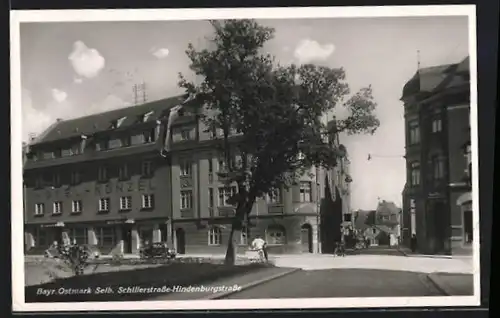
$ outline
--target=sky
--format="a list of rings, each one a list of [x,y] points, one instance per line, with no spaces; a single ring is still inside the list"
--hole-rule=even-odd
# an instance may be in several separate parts
[[[404,155],[404,128],[403,105],[400,99],[403,86],[415,74],[419,60],[422,67],[459,62],[468,55],[468,32],[467,17],[455,16],[438,17],[345,18],[257,20],[262,24],[275,28],[275,38],[267,43],[263,51],[274,55],[281,64],[310,63],[332,67],[344,67],[352,93],[371,84],[374,97],[378,105],[376,112],[381,124],[375,135],[341,136],[341,142],[347,147],[351,164],[351,209],[375,209],[379,200],[393,201],[401,206],[403,189],[406,177]],[[90,22],[22,23],[20,27],[23,141],[31,134],[39,134],[58,118],[66,119],[134,105],[133,84],[146,83],[146,100],[151,101],[183,93],[177,86],[179,71],[190,78],[189,61],[185,53],[189,42],[202,49],[213,31],[207,21],[184,21]],[[346,114],[340,106],[335,111],[338,118]]]

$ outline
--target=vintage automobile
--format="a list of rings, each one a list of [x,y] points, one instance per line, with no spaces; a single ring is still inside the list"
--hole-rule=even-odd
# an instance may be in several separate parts
[[[163,242],[157,242],[153,243],[148,243],[141,247],[139,254],[142,259],[155,258],[161,258],[174,259],[176,256],[176,251],[173,249],[169,248],[167,244]]]

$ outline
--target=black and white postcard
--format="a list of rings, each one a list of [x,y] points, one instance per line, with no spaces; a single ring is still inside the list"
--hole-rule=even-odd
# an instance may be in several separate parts
[[[476,35],[475,6],[443,6],[202,9],[11,11],[12,242],[13,309],[19,311],[258,309],[448,306],[477,306],[480,300]]]

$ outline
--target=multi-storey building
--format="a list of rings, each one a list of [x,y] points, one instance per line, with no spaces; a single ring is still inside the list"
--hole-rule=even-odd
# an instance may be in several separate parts
[[[24,168],[25,192],[25,235],[27,249],[32,253],[39,253],[54,241],[70,240],[98,246],[103,254],[115,250],[125,253],[135,253],[145,241],[164,241],[175,246],[179,253],[221,253],[225,250],[235,209],[226,202],[236,191],[236,186],[226,186],[216,173],[225,167],[216,149],[215,142],[222,137],[220,131],[208,129],[196,114],[190,114],[187,106],[184,115],[172,121],[171,109],[180,103],[180,98],[171,98],[158,101],[75,119],[58,121],[30,143]],[[266,238],[271,252],[286,253],[330,251],[339,237],[344,189],[349,181],[338,169],[330,171],[314,168],[289,189],[283,188],[257,201],[238,240],[241,249],[246,248],[250,239],[259,234]],[[166,141],[169,145],[168,152],[164,152]],[[332,146],[339,139],[331,138]],[[238,135],[230,138],[237,143]]]
[[[464,149],[470,142],[470,102],[469,57],[459,63],[425,68],[419,70],[405,85],[401,99],[404,103],[405,112],[407,180],[403,193],[403,242],[409,246],[411,235],[417,235],[417,247],[420,252],[435,254],[450,254],[454,250],[470,243],[472,230],[471,209],[466,207],[463,212],[457,204],[457,200],[462,194],[470,192],[470,185],[467,181],[467,169],[468,165]]]

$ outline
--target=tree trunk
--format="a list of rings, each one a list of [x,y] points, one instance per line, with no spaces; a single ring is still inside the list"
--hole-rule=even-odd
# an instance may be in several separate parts
[[[228,245],[225,258],[225,265],[235,265],[236,259],[236,244],[234,244],[234,237],[235,229],[234,225],[231,225],[231,231],[229,236]]]
[[[246,203],[240,204],[235,213],[234,220],[231,225],[231,229],[228,241],[228,245],[225,258],[225,265],[235,265],[236,257],[236,250],[237,244],[235,244],[235,240],[234,236],[237,231],[241,230],[241,225],[245,215],[250,214],[253,204],[254,199],[253,201],[247,201]],[[234,227],[238,224],[238,228]]]

